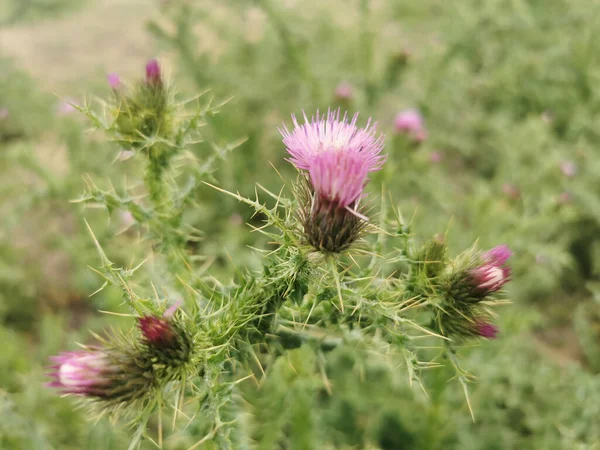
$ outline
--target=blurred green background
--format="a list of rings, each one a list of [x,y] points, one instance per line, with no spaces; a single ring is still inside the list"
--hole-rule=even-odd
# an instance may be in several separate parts
[[[67,102],[83,103],[87,95],[108,96],[106,73],[117,72],[124,78],[142,78],[144,61],[157,55],[177,90],[187,98],[210,87],[217,99],[233,98],[210,123],[210,139],[218,144],[248,138],[213,175],[222,187],[251,195],[256,181],[277,192],[282,182],[270,163],[284,175],[292,175],[277,129],[292,113],[337,107],[360,112],[362,123],[372,116],[387,137],[388,164],[368,187],[373,198],[387,190],[422,241],[446,231],[449,246],[457,252],[477,240],[483,249],[506,242],[514,251],[510,304],[502,310],[499,339],[462,352],[463,365],[478,377],[470,387],[476,421],[472,422],[460,387],[443,368],[427,374],[427,395],[414,393],[401,370],[366,364],[346,349],[334,352],[328,365],[336,395],[321,402],[325,449],[600,449],[600,59],[600,1],[594,0],[465,0],[461,1],[331,0],[182,1],[114,0],[3,0],[0,4],[0,353],[0,449],[127,449],[128,430],[104,420],[90,423],[74,403],[43,386],[47,356],[90,339],[88,331],[130,325],[125,319],[101,314],[98,310],[123,311],[118,292],[106,290],[90,298],[102,282],[89,268],[100,263],[82,218],[87,218],[110,258],[123,265],[143,259],[149,250],[126,215],[72,203],[84,190],[86,177],[100,185],[121,188],[141,174],[135,158],[122,161],[115,146],[89,131],[89,125]],[[253,219],[246,208],[204,186],[197,191],[197,208],[185,219],[210,237],[197,244],[216,275],[226,276],[237,266],[258,268],[259,258],[248,246],[258,244],[244,223]],[[287,405],[301,400],[306,381],[296,381],[282,366],[255,400],[255,414],[266,430]],[[429,137],[419,144],[394,131],[394,116],[404,109],[418,109],[424,118]],[[170,443],[168,448],[188,449],[200,438],[191,426]],[[352,87],[350,99],[335,94],[340,82]],[[191,150],[201,159],[208,144],[199,144]],[[280,397],[279,408],[259,402]]]

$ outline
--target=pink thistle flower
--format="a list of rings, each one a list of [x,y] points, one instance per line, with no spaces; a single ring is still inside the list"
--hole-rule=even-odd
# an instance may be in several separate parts
[[[406,134],[413,138],[416,142],[422,142],[427,139],[428,135],[422,116],[417,110],[411,109],[400,112],[396,117],[394,123],[395,132],[402,134]]]
[[[478,335],[487,339],[495,339],[499,331],[497,327],[492,324],[484,322],[477,322],[475,325],[475,330]]]
[[[114,372],[110,362],[106,353],[100,350],[95,350],[91,351],[85,351],[65,352],[58,356],[50,357],[55,364],[51,367],[53,371],[50,375],[52,380],[47,386],[59,388],[65,393],[89,396],[102,396],[105,387],[111,384],[111,379],[110,374]]]
[[[346,113],[340,120],[340,111],[328,111],[327,115],[319,116],[319,113],[309,121],[304,114],[305,123],[301,125],[293,115],[294,128],[291,132],[284,126],[280,131],[288,152],[292,156],[289,160],[298,170],[308,170],[312,184],[318,194],[344,208],[350,205],[359,198],[367,181],[368,172],[380,170],[386,158],[381,152],[385,143],[382,135],[376,136],[376,124],[372,124],[370,118],[364,128],[357,128],[358,113],[349,121]]]
[[[335,97],[339,100],[347,101],[353,99],[353,87],[350,83],[346,82],[342,82],[337,85],[337,86],[335,90]]]
[[[578,170],[576,164],[570,161],[563,161],[560,165],[560,169],[564,176],[570,177],[574,177],[577,174]]]
[[[111,73],[107,75],[107,79],[110,86],[112,88],[116,90],[117,89],[121,86],[121,81],[119,75],[115,73]]]
[[[161,73],[160,65],[156,59],[152,59],[146,63],[146,84],[153,86],[159,86],[162,84]]]
[[[175,331],[169,321],[155,316],[146,316],[138,318],[138,323],[145,340],[150,344],[156,347],[167,347],[175,341],[176,337]]]

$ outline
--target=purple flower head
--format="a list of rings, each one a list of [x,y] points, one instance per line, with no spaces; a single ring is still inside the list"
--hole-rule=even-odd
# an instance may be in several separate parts
[[[107,79],[109,84],[111,88],[116,89],[118,89],[121,85],[121,81],[119,75],[115,73],[111,73],[107,75]]]
[[[112,368],[106,353],[100,350],[95,350],[91,351],[84,351],[66,352],[50,358],[55,364],[51,367],[53,371],[49,376],[53,379],[48,385],[52,387],[56,387],[67,393],[88,396],[101,396],[104,387],[108,386],[111,382],[110,375]]]
[[[343,208],[349,206],[359,198],[368,180],[368,173],[380,170],[385,160],[385,156],[381,154],[384,143],[383,135],[376,136],[376,126],[369,120],[364,128],[359,128],[355,125],[359,114],[355,114],[350,121],[346,113],[340,120],[340,110],[334,112],[330,111],[322,116],[318,114],[310,120],[304,115],[305,123],[301,125],[293,115],[294,129],[290,132],[285,126],[280,131],[290,156],[289,160],[298,170],[307,170],[314,189],[321,196]]]
[[[499,331],[497,327],[492,324],[484,322],[477,322],[475,325],[475,330],[478,335],[487,339],[495,339]]]
[[[563,161],[560,165],[560,169],[564,176],[569,177],[573,177],[577,174],[578,170],[576,164],[570,161]]]
[[[353,87],[350,83],[346,82],[342,82],[337,85],[337,86],[335,90],[335,97],[339,100],[352,100],[353,96]]]
[[[421,114],[416,110],[411,109],[400,112],[396,117],[394,123],[394,127],[396,132],[409,135],[415,140],[419,142],[426,140],[428,135]]]
[[[152,59],[146,63],[146,84],[153,86],[158,86],[162,84],[161,73],[160,65],[156,59]]]

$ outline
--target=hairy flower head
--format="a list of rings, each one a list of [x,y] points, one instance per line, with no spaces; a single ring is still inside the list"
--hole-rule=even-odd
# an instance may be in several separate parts
[[[300,170],[307,170],[313,187],[317,193],[342,208],[349,206],[359,198],[368,179],[368,173],[381,169],[386,157],[381,154],[384,143],[383,135],[376,136],[376,125],[369,120],[364,128],[357,128],[358,113],[350,121],[347,114],[340,118],[340,111],[336,110],[320,116],[318,112],[310,121],[304,114],[305,123],[300,124],[294,115],[292,117],[294,128],[291,132],[285,126],[280,131],[290,157],[289,161]]]

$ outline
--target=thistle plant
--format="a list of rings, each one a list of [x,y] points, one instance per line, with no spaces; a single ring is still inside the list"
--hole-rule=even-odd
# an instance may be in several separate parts
[[[375,355],[395,366],[404,364],[409,382],[416,381],[426,389],[420,372],[439,367],[443,358],[431,353],[431,347],[444,356],[465,388],[470,376],[459,367],[456,351],[465,340],[495,337],[497,330],[493,324],[495,306],[510,275],[508,247],[501,246],[484,253],[472,248],[452,260],[443,239],[435,238],[418,247],[410,225],[404,221],[399,210],[382,199],[380,211],[365,205],[370,174],[381,169],[385,163],[384,138],[370,119],[360,128],[358,113],[351,116],[338,110],[299,121],[292,115],[292,130],[283,125],[281,132],[290,163],[299,171],[288,196],[260,187],[264,197],[249,198],[205,182],[209,186],[249,206],[266,222],[254,230],[268,237],[270,248],[264,250],[262,271],[239,270],[228,283],[196,269],[184,246],[190,234],[180,218],[194,204],[189,199],[190,186],[178,184],[174,160],[193,143],[212,108],[197,109],[190,120],[165,79],[156,60],[147,64],[145,78],[130,88],[113,74],[108,78],[115,99],[108,106],[113,121],[105,122],[87,106],[81,109],[124,150],[133,150],[143,163],[146,196],[143,201],[90,187],[80,202],[103,202],[108,209],[125,208],[144,225],[156,253],[165,257],[166,292],[178,291],[184,301],[170,306],[169,296],[150,295],[152,279],[146,287],[132,286],[131,279],[144,265],[131,269],[116,267],[94,237],[103,264],[99,271],[105,285],[119,287],[137,325],[131,333],[108,332],[106,337],[96,336],[97,343],[55,358],[51,383],[65,393],[79,395],[101,413],[126,415],[137,427],[132,446],[145,437],[163,447],[162,417],[166,410],[182,428],[196,422],[204,424],[205,436],[190,448],[212,441],[217,448],[251,448],[264,437],[249,405],[241,399],[250,387],[244,380],[268,380],[277,370],[279,358],[289,358],[311,388],[303,392],[314,399],[320,389],[335,397],[337,391],[327,380],[326,360],[330,351],[343,347]],[[295,440],[292,424],[299,410],[281,417],[280,442]],[[194,189],[208,172],[197,168],[192,179]],[[149,419],[156,414],[160,420],[156,432],[148,427]],[[240,418],[248,416],[255,427],[245,425]]]

